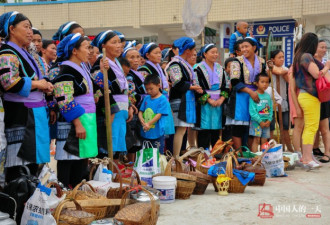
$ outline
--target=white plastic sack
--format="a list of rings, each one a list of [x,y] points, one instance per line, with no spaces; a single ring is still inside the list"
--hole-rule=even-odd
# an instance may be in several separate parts
[[[112,182],[112,171],[108,169],[106,165],[100,164],[98,167],[98,168],[94,176],[93,180],[97,181],[108,182],[108,183]]]
[[[46,187],[39,184],[35,191],[28,201],[26,202],[24,210],[21,221],[21,225],[56,225],[56,222],[54,218],[51,214],[51,212],[48,201],[49,201],[49,197],[51,193],[51,189]]]
[[[55,171],[54,171],[50,168],[48,164],[45,164],[42,169],[38,177],[38,179],[42,182],[40,183],[45,184],[49,182],[56,182],[56,184],[58,180]]]
[[[145,141],[144,140],[142,149],[136,153],[136,160],[134,165],[134,169],[138,172],[141,179],[142,180],[148,183],[148,186],[152,186],[152,176],[161,172],[159,158],[159,154],[160,156],[158,149],[153,147],[151,143],[149,141]]]
[[[262,164],[263,164],[266,170],[266,175],[267,177],[271,177],[286,176],[284,170],[283,151],[282,144],[276,144],[275,147],[271,148],[265,155],[262,160]]]

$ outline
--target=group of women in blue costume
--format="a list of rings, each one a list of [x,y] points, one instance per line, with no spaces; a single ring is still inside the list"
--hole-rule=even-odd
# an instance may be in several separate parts
[[[264,60],[255,54],[259,48],[259,43],[254,38],[248,37],[242,40],[241,47],[242,56],[236,57],[236,60],[231,62],[230,77],[230,82],[232,88],[225,113],[226,117],[226,125],[232,127],[232,137],[234,144],[234,148],[237,149],[242,145],[242,140],[247,140],[250,121],[249,108],[249,98],[251,97],[255,102],[259,102],[259,98],[256,92],[255,80],[256,76],[260,73],[266,71],[266,64]]]
[[[50,161],[49,145],[50,141],[49,137],[49,133],[43,131],[48,130],[48,123],[46,106],[45,93],[53,92],[53,85],[44,79],[42,74],[34,58],[27,51],[28,47],[32,41],[33,34],[31,21],[21,13],[15,11],[2,14],[0,18],[0,34],[5,40],[0,49],[0,72],[1,92],[3,92],[3,104],[5,112],[4,123],[5,121],[5,131],[7,143],[5,163],[6,170],[6,181],[14,180],[19,174],[20,165],[27,165],[33,174],[37,172],[38,164],[45,163]]]
[[[197,64],[194,70],[195,71],[200,85],[204,92],[197,99],[197,117],[196,126],[198,128],[198,143],[199,147],[208,148],[215,145],[220,135],[220,131],[222,128],[222,115],[223,105],[229,94],[229,79],[221,65],[217,63],[218,51],[215,44],[208,44],[202,48],[202,55],[204,59],[201,63]]]

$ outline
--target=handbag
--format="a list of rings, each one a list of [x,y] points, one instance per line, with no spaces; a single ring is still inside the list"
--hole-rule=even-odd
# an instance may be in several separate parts
[[[318,95],[318,98],[320,102],[326,102],[330,101],[330,82],[324,77],[326,76],[319,76],[319,77],[316,81],[316,87]]]
[[[21,218],[24,208],[24,205],[27,201],[32,195],[37,187],[38,183],[40,182],[38,178],[30,174],[30,172],[29,168],[25,166],[21,166],[19,171],[21,175],[17,178],[11,181],[6,185],[3,192],[14,198],[17,204],[17,209],[16,211],[17,215],[16,220],[19,225]]]

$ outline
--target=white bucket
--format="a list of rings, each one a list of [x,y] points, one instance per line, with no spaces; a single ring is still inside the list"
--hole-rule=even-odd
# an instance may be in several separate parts
[[[160,198],[160,203],[173,203],[175,200],[175,191],[177,183],[177,181],[175,177],[167,176],[157,176],[152,179],[153,187],[161,192],[162,196],[158,197]]]

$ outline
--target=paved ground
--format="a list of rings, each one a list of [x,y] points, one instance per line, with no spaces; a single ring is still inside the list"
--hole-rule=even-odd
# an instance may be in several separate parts
[[[256,187],[248,186],[243,194],[230,194],[227,196],[219,196],[214,190],[213,185],[210,184],[205,194],[200,196],[194,195],[189,200],[177,200],[172,204],[162,204],[159,219],[157,225],[206,225],[233,224],[237,225],[244,224],[297,224],[301,225],[308,224],[330,224],[330,165],[324,164],[322,168],[316,171],[307,172],[299,168],[287,172],[288,177],[272,178],[266,180],[265,186],[261,187]],[[273,214],[272,218],[262,218],[258,217],[260,205],[266,203],[265,210],[272,208]],[[321,218],[307,218],[308,214],[315,214],[314,216]],[[269,213],[265,213],[264,216],[269,216]]]
[[[266,180],[265,186],[261,187],[247,186],[244,194],[230,194],[227,196],[220,196],[215,192],[212,184],[209,185],[204,195],[193,195],[189,200],[177,200],[172,204],[161,204],[160,216],[157,225],[212,225],[225,224],[242,225],[263,224],[308,225],[313,224],[330,225],[330,164],[324,164],[321,169],[315,171],[307,172],[299,167],[292,171],[287,171],[288,177],[274,178],[270,178]],[[259,215],[259,208],[265,204],[265,209],[267,212],[272,207],[273,216],[271,213],[261,213],[261,217]],[[50,165],[54,168],[56,163],[53,159]],[[307,216],[313,216],[313,215],[320,218],[307,218]],[[262,216],[269,216],[273,218],[261,218]]]

